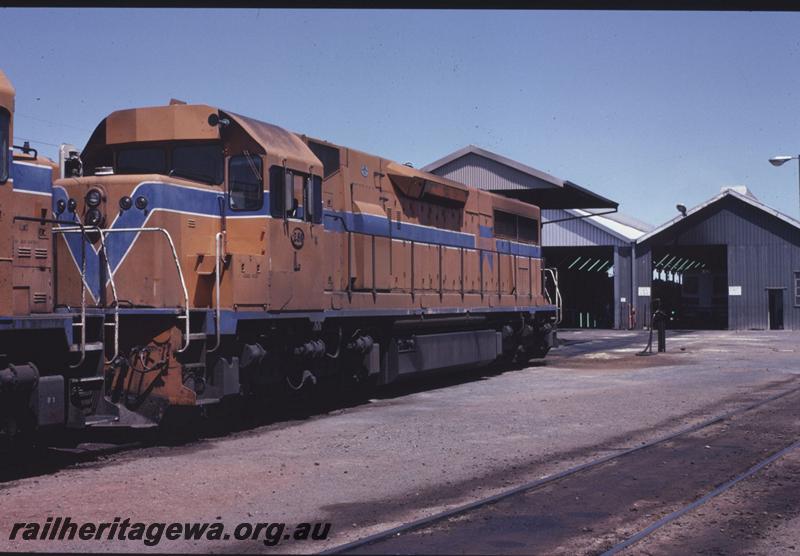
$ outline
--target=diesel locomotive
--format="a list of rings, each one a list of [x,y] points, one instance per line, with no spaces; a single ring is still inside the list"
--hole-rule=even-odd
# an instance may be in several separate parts
[[[4,73],[0,70],[0,440],[5,444],[10,439],[30,438],[34,432],[57,431],[68,425],[80,428],[91,422],[94,411],[100,405],[104,390],[104,378],[99,344],[84,346],[88,352],[81,358],[78,345],[74,341],[81,324],[74,321],[70,311],[55,311],[54,290],[55,281],[52,236],[51,188],[60,171],[58,165],[25,144],[20,147],[13,145],[15,90]]]
[[[543,357],[554,343],[558,307],[543,289],[539,207],[477,189],[389,160],[206,105],[173,102],[169,105],[114,111],[98,125],[81,153],[83,174],[57,180],[53,187],[55,254],[55,304],[70,311],[82,334],[75,339],[79,355],[101,344],[103,400],[94,407],[95,423],[151,427],[173,410],[204,408],[232,397],[284,392],[344,379],[384,385],[418,373]]]

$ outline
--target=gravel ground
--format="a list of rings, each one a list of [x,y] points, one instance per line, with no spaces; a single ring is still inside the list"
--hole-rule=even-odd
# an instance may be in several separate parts
[[[283,552],[314,552],[474,499],[654,437],[765,396],[798,381],[797,332],[698,332],[669,335],[666,355],[635,357],[647,339],[642,332],[562,331],[565,345],[552,352],[545,364],[396,397],[374,399],[369,403],[302,420],[275,424],[221,438],[208,439],[177,447],[153,447],[112,455],[47,474],[0,483],[0,550],[79,551],[261,552],[268,550],[260,540],[168,541],[146,548],[138,541],[8,541],[13,523],[67,515],[74,521],[110,521],[117,517],[146,522],[222,521],[231,532],[239,522],[332,522],[329,541],[284,542],[271,549]]]
[[[800,553],[800,449],[791,452],[758,473],[739,483],[731,489],[658,531],[626,552],[632,554],[663,555],[675,553],[675,546],[691,547],[690,553],[708,555],[741,554],[763,556]]]

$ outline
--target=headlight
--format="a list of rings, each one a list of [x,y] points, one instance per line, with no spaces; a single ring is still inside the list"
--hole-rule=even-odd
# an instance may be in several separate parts
[[[92,227],[101,227],[103,220],[103,216],[101,212],[97,208],[93,208],[88,210],[85,216],[85,224]]]
[[[87,205],[92,208],[98,207],[102,201],[102,192],[98,189],[93,188],[88,191],[85,197],[85,201]]]
[[[122,196],[119,201],[119,205],[120,209],[124,211],[129,209],[131,208],[133,204],[132,199],[128,196]]]
[[[69,210],[69,211],[74,213],[77,207],[77,202],[74,198],[70,198],[68,201],[67,206]]]
[[[57,215],[61,215],[66,209],[66,201],[62,199],[59,199],[56,204],[56,213]]]
[[[137,209],[144,210],[145,210],[148,204],[148,203],[147,199],[143,196],[138,196],[135,201],[135,205]]]

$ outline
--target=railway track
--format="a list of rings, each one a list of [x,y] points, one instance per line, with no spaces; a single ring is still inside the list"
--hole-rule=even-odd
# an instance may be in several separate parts
[[[638,473],[647,476],[646,468],[660,465],[659,459],[669,460],[668,450],[677,451],[689,459],[699,451],[712,452],[711,446],[697,443],[697,436],[716,429],[721,451],[717,458],[727,462],[738,447],[736,433],[746,434],[761,412],[780,410],[779,415],[790,413],[800,399],[800,387],[794,387],[741,407],[721,414],[626,450],[598,458],[537,480],[525,483],[484,498],[397,526],[327,550],[322,554],[359,553],[498,552],[547,553],[561,549],[566,553],[617,554],[756,473],[779,458],[800,447],[795,428],[800,409],[791,416],[786,428],[788,436],[794,435],[795,441],[787,444],[779,439],[763,448],[767,453],[759,454],[758,447],[739,455],[740,462],[735,472],[730,472],[731,466],[722,465],[716,478],[706,478],[703,488],[687,489],[681,501],[671,500],[661,508],[650,508],[651,513],[639,512],[635,519],[625,518],[615,527],[611,518],[612,530],[600,531],[591,525],[608,517],[602,510],[596,510],[590,501],[578,501],[594,485],[603,486],[603,476],[618,478],[609,496],[627,489],[619,480],[625,477],[626,462]],[[630,499],[637,500],[634,491],[658,498],[664,496],[657,489],[648,491],[645,479],[631,491]],[[692,483],[692,475],[681,469],[663,469],[675,475],[675,482]],[[570,544],[570,533],[576,533],[585,543]],[[559,530],[562,519],[576,526]],[[574,506],[569,511],[558,506],[559,499],[567,506]],[[697,465],[694,470],[706,471],[708,466]],[[733,445],[724,442],[726,435],[734,440]],[[525,528],[526,524],[533,528],[521,532],[513,529]],[[544,532],[540,535],[534,530],[538,524]],[[544,502],[534,500],[538,493]],[[543,508],[538,514],[533,508]],[[560,487],[565,494],[556,493]],[[589,524],[577,527],[582,521]]]

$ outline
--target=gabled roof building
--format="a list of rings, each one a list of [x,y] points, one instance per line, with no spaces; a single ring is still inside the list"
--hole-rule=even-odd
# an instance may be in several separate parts
[[[562,327],[626,327],[630,324],[631,280],[631,242],[651,227],[636,220],[616,213],[617,203],[574,183],[476,146],[469,145],[425,166],[424,170],[476,187],[536,204],[542,209],[542,247],[546,265],[557,269],[563,304]]]
[[[670,314],[672,328],[765,329],[787,329],[800,330],[800,222],[760,202],[744,187],[725,187],[715,196],[636,239],[634,275],[636,307],[640,315],[649,315],[658,304]]]
[[[763,329],[800,329],[800,222],[760,202],[746,187],[724,187],[719,194],[656,228],[617,211],[617,203],[566,180],[471,144],[425,166],[424,170],[476,187],[531,202],[542,208],[542,250],[547,266],[557,269],[564,306],[562,327],[607,327],[624,328],[649,326],[654,308],[662,308],[668,315],[670,328]]]

